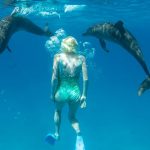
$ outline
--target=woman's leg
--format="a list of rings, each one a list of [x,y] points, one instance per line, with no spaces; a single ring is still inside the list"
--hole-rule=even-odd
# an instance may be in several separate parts
[[[55,136],[59,137],[60,130],[61,120],[61,112],[64,105],[64,102],[56,102],[56,106],[54,114],[54,118],[55,128]]]
[[[76,118],[76,113],[79,106],[79,102],[69,102],[69,110],[68,117],[73,129],[74,129],[77,135],[81,134],[80,133],[80,129],[78,120]]]

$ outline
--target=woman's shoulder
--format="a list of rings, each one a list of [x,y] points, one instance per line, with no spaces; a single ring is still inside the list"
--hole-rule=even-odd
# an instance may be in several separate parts
[[[86,59],[84,55],[79,54],[78,57],[80,59],[83,61]]]
[[[59,58],[64,54],[62,53],[58,53],[54,55],[54,58]]]
[[[54,56],[54,60],[57,61],[59,61],[61,56],[60,54],[55,54]]]
[[[59,53],[54,55],[54,60],[55,58],[58,62],[59,61],[65,58],[65,54],[63,53]]]

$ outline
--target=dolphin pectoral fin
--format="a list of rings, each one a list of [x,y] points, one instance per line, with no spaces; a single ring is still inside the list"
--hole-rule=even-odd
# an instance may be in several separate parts
[[[103,39],[99,39],[100,44],[104,51],[109,52],[109,51],[106,47],[106,43]]]
[[[125,28],[123,27],[123,23],[120,19],[118,22],[116,22],[114,26],[119,30],[122,36],[123,36],[125,32]]]
[[[10,53],[11,52],[13,51],[9,48],[9,47],[8,45],[7,48]]]

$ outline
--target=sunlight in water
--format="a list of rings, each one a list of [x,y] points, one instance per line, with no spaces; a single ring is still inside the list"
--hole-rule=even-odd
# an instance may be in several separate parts
[[[50,7],[47,3],[47,5],[44,3],[39,3],[31,5],[26,5],[23,3],[22,5],[21,2],[19,6],[18,4],[15,8],[19,8],[19,10],[18,14],[25,16],[31,15],[40,16],[44,17],[55,16],[59,18],[60,18],[60,14],[59,14],[57,9],[59,9],[53,5],[50,5]]]
[[[59,5],[54,4],[47,1],[42,2],[38,1],[38,3],[32,3],[31,5],[31,2],[24,1],[24,2],[15,3],[13,4],[14,6],[19,8],[19,12],[17,12],[21,15],[27,16],[30,15],[42,16],[43,17],[55,16],[59,18],[60,18],[60,12],[62,12],[67,13],[65,12],[79,11],[83,10],[86,6],[87,5],[69,5],[65,4]]]
[[[85,5],[64,5],[64,12],[66,12],[64,13],[73,11],[77,10],[81,10],[87,6]]]
[[[85,150],[85,148],[83,138],[82,136],[77,136],[76,141],[75,150]]]

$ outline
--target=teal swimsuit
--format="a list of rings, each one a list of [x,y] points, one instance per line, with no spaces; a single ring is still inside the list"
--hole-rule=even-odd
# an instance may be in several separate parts
[[[58,101],[65,102],[70,101],[77,102],[79,100],[80,96],[80,91],[79,87],[77,83],[78,82],[74,80],[76,79],[67,79],[67,81],[65,80],[61,80],[60,86],[59,86],[57,91],[55,95],[55,100]]]
[[[71,71],[65,68],[67,68],[60,60],[59,64],[58,71],[58,85],[57,90],[55,96],[55,100],[58,102],[78,102],[80,97],[80,96],[79,79],[81,66],[77,67],[74,68],[76,69],[72,71],[75,73],[71,73]]]

